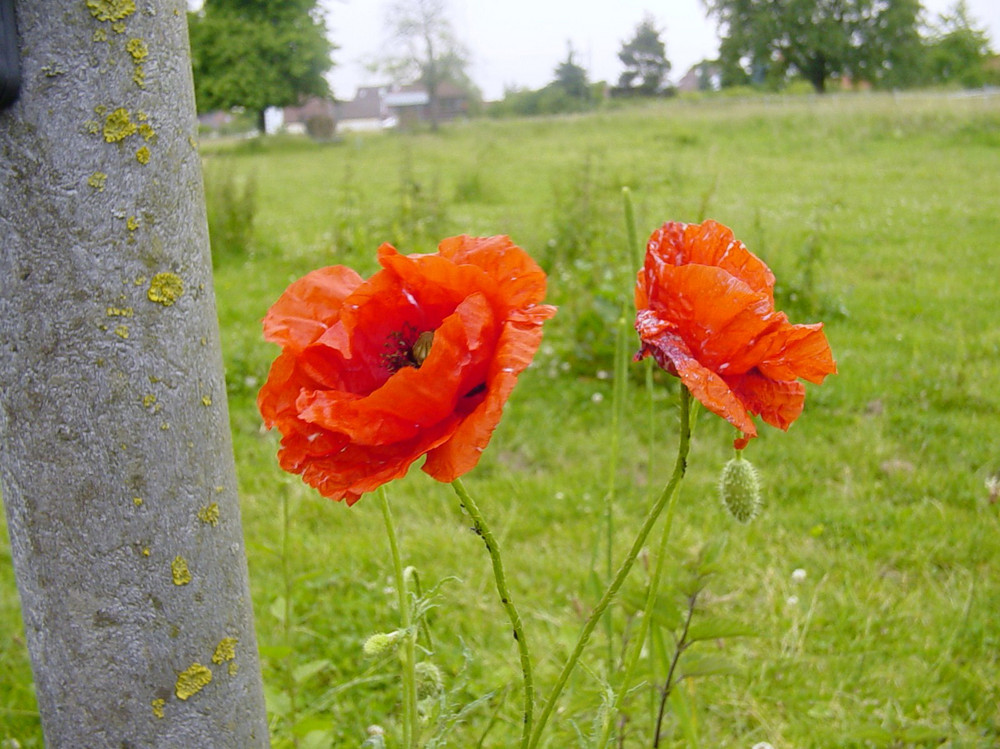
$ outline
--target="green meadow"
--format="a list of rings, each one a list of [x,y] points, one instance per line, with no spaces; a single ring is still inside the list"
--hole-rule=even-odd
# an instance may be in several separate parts
[[[451,123],[438,132],[349,134],[327,145],[290,137],[202,144],[215,235],[215,282],[256,621],[274,747],[361,747],[370,725],[383,726],[386,747],[400,746],[399,661],[392,652],[369,658],[361,649],[367,637],[399,626],[388,541],[374,496],[350,508],[324,499],[276,467],[277,436],[262,430],[254,399],[277,349],[261,339],[260,320],[289,282],[318,266],[341,263],[369,276],[382,241],[408,252],[430,252],[446,236],[508,234],[549,272],[549,302],[560,306],[533,366],[523,374],[480,465],[464,478],[503,546],[508,580],[534,653],[536,690],[544,701],[608,575],[608,537],[613,567],[622,559],[651,501],[670,475],[677,446],[677,385],[669,376],[629,363],[620,420],[615,418],[616,329],[630,298],[644,238],[663,221],[713,218],[729,226],[776,273],[778,306],[795,322],[823,321],[840,373],[808,389],[805,412],[786,434],[765,425],[745,453],[762,475],[766,507],[750,525],[735,523],[718,499],[717,476],[732,453],[733,429],[704,409],[697,416],[688,470],[676,508],[660,598],[613,747],[651,747],[664,680],[688,612],[701,635],[677,661],[681,679],[666,702],[662,747],[966,747],[1000,747],[1000,503],[986,485],[1000,467],[1000,97],[926,94],[672,101],[569,117]],[[494,587],[489,559],[452,489],[415,469],[388,488],[403,553],[428,606],[421,626],[423,737],[428,746],[516,747],[521,699],[516,649]],[[659,545],[658,527],[552,714],[543,747],[591,747],[638,618]],[[42,746],[7,538],[0,533],[0,747]],[[623,209],[622,187],[630,189],[640,246],[630,246]]]

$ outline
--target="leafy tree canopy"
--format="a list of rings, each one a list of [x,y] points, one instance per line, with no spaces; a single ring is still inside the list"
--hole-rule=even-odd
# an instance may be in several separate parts
[[[202,10],[189,14],[189,27],[197,109],[202,112],[241,106],[257,112],[262,125],[263,112],[267,107],[295,105],[305,96],[327,96],[330,92],[324,75],[332,66],[331,53],[335,47],[327,38],[325,25],[315,0],[285,0],[278,2],[263,0],[206,0]]]
[[[950,11],[940,16],[938,23],[933,29],[927,56],[930,80],[935,83],[959,83],[967,88],[985,85],[989,79],[984,64],[991,54],[990,41],[986,32],[975,25],[965,0],[958,0]]]
[[[446,0],[396,0],[388,6],[386,22],[396,54],[388,56],[380,67],[400,83],[421,82],[429,96],[432,128],[437,128],[439,116],[438,90],[442,84],[449,83],[464,91],[473,102],[481,97],[478,90],[467,74],[469,54],[455,34],[449,18]]]
[[[619,77],[618,88],[625,92],[653,95],[657,94],[662,90],[665,77],[670,70],[672,64],[667,60],[665,45],[652,17],[647,15],[638,26],[632,39],[622,45],[618,56],[625,68]]]
[[[904,78],[918,63],[921,42],[917,28],[920,0],[706,0],[706,7],[720,24],[720,54],[725,84],[763,82],[770,78],[783,78],[788,70],[796,71],[809,81],[818,92],[823,92],[831,76],[844,75],[879,83]]]
[[[574,62],[574,51],[570,43],[568,49],[567,59],[559,64],[554,71],[555,79],[550,85],[559,90],[567,96],[573,99],[585,100],[590,98],[591,91],[586,70]]]

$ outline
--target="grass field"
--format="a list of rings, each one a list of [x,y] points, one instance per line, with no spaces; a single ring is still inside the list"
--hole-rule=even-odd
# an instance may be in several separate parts
[[[746,452],[764,476],[767,507],[749,527],[735,524],[716,499],[716,475],[731,452],[732,429],[710,414],[700,413],[672,533],[670,579],[638,686],[626,702],[620,746],[649,747],[661,683],[690,570],[710,571],[694,622],[726,623],[685,655],[688,670],[670,702],[662,746],[743,747],[1000,746],[1000,504],[991,503],[985,482],[1000,471],[1000,201],[1000,97],[883,96],[677,102],[564,118],[456,123],[435,134],[349,135],[327,146],[291,138],[204,146],[207,180],[253,185],[257,210],[249,252],[219,252],[216,285],[253,593],[275,747],[359,747],[372,723],[385,727],[389,746],[399,745],[398,669],[394,657],[366,658],[360,649],[367,636],[397,627],[388,548],[378,506],[368,497],[351,509],[324,500],[276,468],[276,436],[262,432],[253,399],[277,350],[261,340],[259,320],[289,281],[316,267],[339,262],[371,274],[377,245],[388,240],[404,251],[429,251],[451,234],[509,234],[550,272],[550,301],[560,306],[534,366],[523,375],[481,464],[465,479],[504,545],[509,581],[534,649],[538,689],[544,698],[602,585],[614,363],[614,328],[622,300],[630,297],[639,250],[627,244],[620,189],[630,187],[641,239],[665,220],[724,222],[775,270],[779,303],[796,323],[823,320],[841,372],[808,392],[805,413],[786,435],[767,426]],[[519,700],[517,659],[481,542],[471,531],[452,491],[416,471],[388,488],[406,557],[426,591],[438,587],[424,643],[444,682],[424,737],[455,748],[516,746]],[[676,448],[676,384],[656,377],[653,453],[642,367],[633,366],[613,504],[614,556],[621,559],[654,492],[668,477]],[[613,635],[599,631],[550,724],[546,747],[587,746],[609,671],[620,657],[655,554],[643,557],[613,610]],[[42,746],[5,533],[0,553],[0,746]],[[698,561],[711,546],[719,549],[713,566]]]

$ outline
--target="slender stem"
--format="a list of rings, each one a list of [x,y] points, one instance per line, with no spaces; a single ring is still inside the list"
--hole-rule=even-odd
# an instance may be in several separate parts
[[[687,615],[683,627],[682,633],[676,645],[675,650],[661,695],[660,704],[656,722],[653,744],[653,749],[658,749],[660,742],[660,737],[666,704],[674,684],[674,675],[681,656],[689,645],[687,638],[695,610],[697,600],[699,593],[695,592],[689,599],[689,605]]]
[[[528,644],[519,613],[513,602],[508,588],[499,545],[480,510],[460,479],[454,479],[452,485],[461,502],[463,508],[470,516],[474,524],[474,530],[483,540],[491,559],[498,594],[509,619],[518,648],[522,673],[524,698],[522,735],[520,747],[527,748],[533,725],[534,699],[534,690],[531,659]]]
[[[289,567],[290,511],[289,506],[289,491],[287,485],[282,490],[282,536],[281,559],[284,593],[284,606],[283,627],[284,641],[289,654],[285,659],[289,701],[289,714],[290,722],[294,725],[297,719],[297,693],[296,682],[293,676],[292,654],[294,650],[292,639],[292,619],[293,615],[292,592],[292,577]],[[293,746],[298,748],[299,744],[297,736],[293,736]]]
[[[684,476],[690,444],[690,392],[681,384],[680,411],[680,437],[676,462],[669,482],[646,516],[629,551],[615,577],[585,623],[577,642],[559,676],[551,694],[540,715],[528,748],[537,747],[546,723],[554,708],[594,629],[627,577],[649,533]]]
[[[617,475],[621,446],[621,428],[627,390],[627,334],[626,303],[623,302],[621,315],[616,326],[616,335],[612,401],[612,417],[610,451],[608,466],[608,486],[605,498],[605,584],[610,584],[614,574],[614,503],[617,492]],[[609,615],[605,620],[605,631],[607,642],[607,675],[609,679],[614,667],[614,641],[612,620]]]
[[[377,492],[389,542],[399,606],[403,640],[401,648],[403,699],[403,749],[414,749],[417,745],[417,703],[415,669],[415,633],[411,619],[411,609],[395,527],[385,489],[381,486]]]
[[[662,530],[656,564],[650,580],[639,629],[633,639],[627,656],[624,676],[615,696],[613,707],[603,728],[601,739],[598,743],[598,747],[606,746],[615,722],[615,718],[620,715],[625,696],[628,692],[653,616],[653,611],[658,594],[671,531],[676,501],[679,494],[678,486],[675,486],[668,503],[664,525]]]

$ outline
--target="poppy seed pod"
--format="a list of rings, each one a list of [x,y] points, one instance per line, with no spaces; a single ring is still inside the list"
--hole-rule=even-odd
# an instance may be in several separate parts
[[[363,652],[365,656],[372,657],[376,657],[384,654],[397,645],[401,634],[398,630],[390,633],[375,633],[368,638],[363,645]]]
[[[762,504],[758,472],[749,461],[741,458],[733,458],[724,466],[720,478],[720,492],[723,503],[734,518],[741,523],[748,523],[756,517]]]

